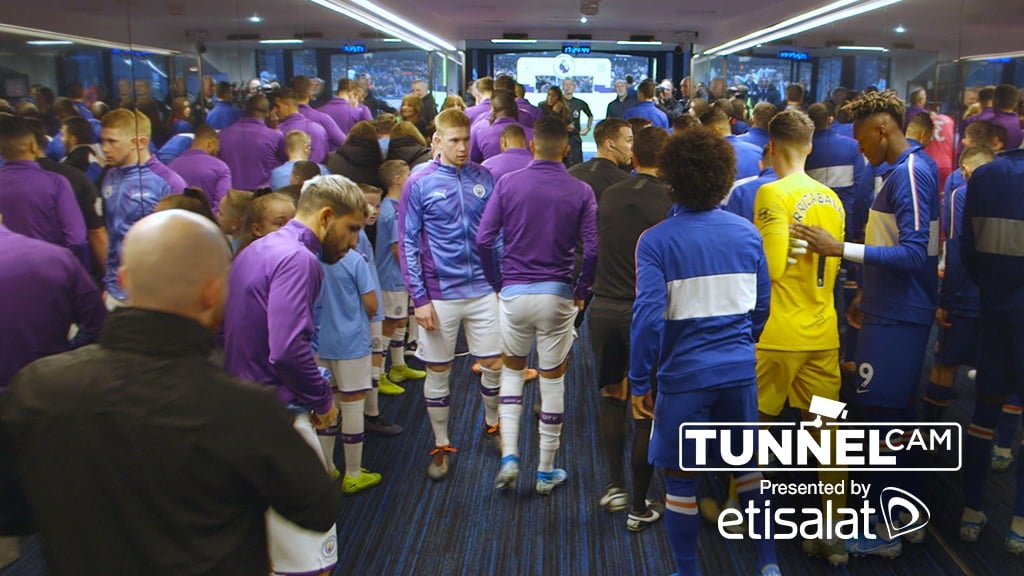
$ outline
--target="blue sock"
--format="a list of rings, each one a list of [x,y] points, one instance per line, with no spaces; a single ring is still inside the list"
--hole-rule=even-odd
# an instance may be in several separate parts
[[[760,490],[760,485],[763,475],[759,472],[751,472],[735,477],[738,496],[740,500],[742,509],[747,508],[747,503],[751,501],[756,509],[767,511],[765,504],[768,497]],[[778,564],[774,540],[763,537],[754,541],[758,552],[759,566],[763,567],[769,564]]]
[[[1003,398],[984,394],[979,392],[976,397],[974,413],[964,440],[964,459],[963,470],[965,505],[974,510],[982,511],[984,490],[990,465],[990,454],[994,428],[998,420]]]
[[[1018,427],[1021,421],[1022,407],[1019,396],[1015,395],[1007,396],[1007,398],[999,417],[995,441],[997,446],[1004,448],[1012,448]]]
[[[1024,516],[1024,457],[1020,457],[1024,452],[1024,440],[1021,441],[1022,449],[1018,454],[1017,463],[1016,496],[1014,514],[1016,516]]]
[[[695,495],[695,477],[684,478],[672,475],[666,475],[666,497],[665,524],[675,558],[679,576],[700,576],[696,550],[701,522],[698,512]]]
[[[944,414],[955,395],[953,388],[939,385],[934,382],[929,381],[926,385],[924,396],[924,420],[930,422],[939,422],[944,421]]]

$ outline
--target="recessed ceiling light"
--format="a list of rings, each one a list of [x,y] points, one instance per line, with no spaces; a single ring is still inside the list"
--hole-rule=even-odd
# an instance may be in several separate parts
[[[135,44],[128,45],[101,39],[61,33],[33,28],[7,24],[0,22],[0,34],[9,34],[17,36],[30,38],[32,42],[42,39],[46,39],[73,43],[77,45],[84,45],[110,49],[128,50],[134,53],[145,52],[163,55],[175,55],[181,53],[178,51],[145,45]]]
[[[253,23],[261,23],[264,19],[257,14],[253,14],[252,16],[248,18],[249,21]]]
[[[34,40],[32,41],[27,41],[27,45],[40,46],[49,46],[68,45],[72,45],[74,42],[67,40]]]
[[[1016,52],[1010,52],[998,53],[982,54],[964,57],[957,59],[960,60],[978,61],[981,60],[997,60],[1002,61],[1007,59],[1024,57],[1024,51],[1020,51]]]
[[[894,28],[894,32],[901,34],[906,32],[908,30],[902,25],[898,25],[898,26]]]
[[[837,49],[847,51],[857,51],[880,52],[888,52],[889,49],[879,46],[838,46]]]
[[[588,18],[584,15],[580,17],[579,22],[583,24],[585,24],[588,22]]]
[[[302,44],[304,40],[298,39],[268,39],[266,40],[260,40],[259,43],[262,44]]]
[[[456,50],[456,46],[413,23],[390,11],[370,0],[307,0],[310,2],[355,20],[391,37],[401,38],[406,42],[427,51],[444,50],[452,51]]]
[[[837,0],[831,4],[808,11],[766,28],[761,29],[704,51],[705,55],[712,54],[729,55],[749,48],[758,44],[763,44],[785,38],[823,26],[844,20],[871,11],[903,1],[901,0],[869,0],[858,4],[859,0]]]

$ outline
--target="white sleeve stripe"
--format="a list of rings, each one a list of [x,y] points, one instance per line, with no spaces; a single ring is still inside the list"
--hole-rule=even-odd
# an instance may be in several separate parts
[[[914,155],[910,154],[908,158],[908,167],[914,213],[915,221],[915,231],[921,230],[921,221],[918,202],[918,194],[915,176],[914,173]]]

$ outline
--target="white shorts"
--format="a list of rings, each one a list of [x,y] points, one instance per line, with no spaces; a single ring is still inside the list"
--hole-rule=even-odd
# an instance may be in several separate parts
[[[470,354],[478,358],[498,357],[501,353],[499,342],[499,326],[497,294],[491,293],[475,299],[439,300],[432,301],[437,321],[437,329],[429,331],[420,327],[418,338],[417,357],[428,364],[447,364],[453,361],[457,337],[460,325],[464,326]]]
[[[371,390],[371,377],[372,355],[367,355],[359,358],[343,360],[336,360],[320,359],[321,363],[332,373],[332,382],[335,388],[343,393],[353,393]]]
[[[407,291],[382,291],[383,307],[385,318],[391,320],[402,320],[407,318],[409,314],[409,299]]]
[[[524,357],[528,356],[535,338],[537,343],[538,369],[542,371],[553,370],[561,365],[568,355],[574,341],[573,332],[577,309],[573,300],[551,294],[527,294],[509,297],[500,296],[501,346],[504,353],[511,356]]]
[[[326,532],[317,532],[304,529],[290,522],[270,508],[266,515],[267,536],[272,572],[276,575],[314,573],[332,569],[337,563],[337,539],[335,526]],[[329,469],[309,415],[303,414],[297,416],[294,422],[294,428],[300,435],[316,452],[324,465],[326,474]]]

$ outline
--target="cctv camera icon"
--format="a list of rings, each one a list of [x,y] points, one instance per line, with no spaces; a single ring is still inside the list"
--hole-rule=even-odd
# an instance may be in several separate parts
[[[801,428],[812,427],[819,428],[823,425],[822,416],[832,419],[846,419],[847,416],[846,403],[821,397],[814,394],[811,400],[808,412],[815,415],[814,421],[805,421],[801,423]]]

